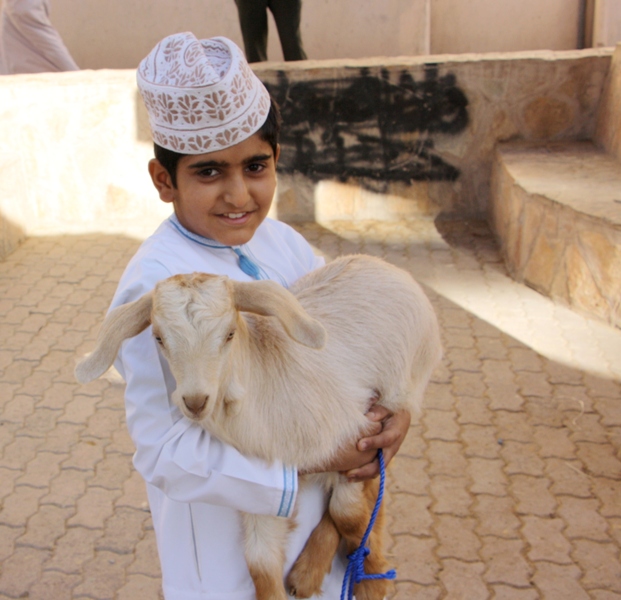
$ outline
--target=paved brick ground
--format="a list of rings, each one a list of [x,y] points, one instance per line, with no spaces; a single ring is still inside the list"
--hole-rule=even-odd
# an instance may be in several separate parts
[[[378,255],[410,270],[425,285],[440,317],[446,358],[430,384],[427,401],[389,475],[389,549],[399,577],[392,600],[421,599],[577,600],[621,598],[621,332],[578,315],[509,280],[487,230],[480,224],[443,225],[440,232],[424,221],[415,227],[381,223],[301,228],[309,240],[328,257],[357,251]],[[132,446],[125,431],[121,384],[108,378],[80,387],[71,375],[76,357],[91,349],[94,337],[124,265],[139,243],[122,236],[92,235],[32,238],[0,266],[0,598],[143,600],[160,598],[154,537],[142,482],[131,467]]]

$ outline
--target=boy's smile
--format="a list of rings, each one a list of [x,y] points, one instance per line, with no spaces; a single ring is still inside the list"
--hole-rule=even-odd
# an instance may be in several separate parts
[[[274,155],[271,145],[256,134],[238,144],[219,151],[197,155],[186,155],[180,159],[177,168],[177,187],[173,186],[169,174],[156,159],[149,162],[149,171],[162,200],[173,203],[176,216],[184,227],[192,232],[230,246],[240,245],[249,242],[256,230],[268,214],[276,187],[276,166],[279,150]]]

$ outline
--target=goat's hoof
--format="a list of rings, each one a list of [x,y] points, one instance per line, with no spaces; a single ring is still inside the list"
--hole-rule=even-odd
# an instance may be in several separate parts
[[[295,598],[300,599],[305,599],[317,595],[321,595],[321,581],[317,586],[317,583],[309,580],[311,578],[298,577],[297,574],[292,572],[289,575],[286,582],[289,594]]]
[[[306,594],[300,591],[298,591],[298,589],[294,587],[289,587],[288,591],[289,595],[293,597],[299,599],[303,599],[308,598],[313,594]]]
[[[294,587],[289,587],[288,592],[289,595],[295,598],[301,598],[301,596],[298,596],[298,593],[296,588]]]

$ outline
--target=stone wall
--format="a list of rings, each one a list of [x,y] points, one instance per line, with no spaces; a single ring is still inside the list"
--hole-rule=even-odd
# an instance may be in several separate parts
[[[446,56],[351,61],[317,61],[256,65],[256,71],[282,103],[285,122],[277,204],[278,216],[285,219],[417,218],[421,213],[466,216],[485,216],[489,204],[492,155],[497,141],[517,138],[551,140],[592,137],[602,86],[610,61],[611,49],[583,51]],[[157,199],[145,167],[152,151],[144,111],[135,87],[134,71],[102,71],[0,77],[0,233],[5,236],[0,250],[6,255],[23,236],[43,232],[147,230],[170,210]]]
[[[492,221],[507,268],[513,278],[566,305],[621,328],[621,206],[618,199],[621,186],[621,162],[586,141],[540,144],[515,143],[501,144],[498,149],[492,176],[493,194]]]
[[[593,140],[562,142],[513,142],[498,145],[492,173],[492,198],[489,215],[507,267],[513,278],[530,286],[544,294],[616,326],[621,328],[621,160],[621,43],[613,56],[599,106],[596,134]]]
[[[615,48],[614,58],[615,68],[610,70],[610,75],[606,82],[600,103],[601,109],[598,115],[597,125],[595,137],[595,142],[607,152],[621,160],[621,43]]]
[[[146,165],[152,154],[149,131],[140,109],[134,71],[82,71],[68,73],[6,76],[0,78],[0,222],[5,235],[5,253],[27,234],[98,231],[130,232],[151,224],[170,210],[153,195]]]
[[[360,207],[367,207],[375,215],[376,194],[389,194],[390,214],[398,218],[411,217],[431,208],[448,216],[486,216],[489,205],[491,164],[496,143],[513,139],[536,140],[590,139],[594,133],[599,99],[610,62],[611,49],[584,51],[442,56],[429,58],[381,59],[362,61],[323,61],[313,65],[289,64],[284,68],[258,64],[255,69],[282,106],[285,130],[280,168],[283,200],[280,215],[289,220],[307,220],[322,215],[337,219],[361,218]],[[309,186],[308,182],[336,181],[351,200],[338,204],[320,197],[324,186]],[[334,196],[334,185],[329,186],[330,194]]]

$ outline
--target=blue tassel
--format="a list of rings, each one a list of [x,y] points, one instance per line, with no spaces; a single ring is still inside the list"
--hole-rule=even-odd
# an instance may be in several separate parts
[[[244,254],[243,254],[239,248],[233,248],[234,252],[236,253],[239,258],[239,265],[241,269],[244,273],[257,280],[261,279],[260,268],[253,262]]]

